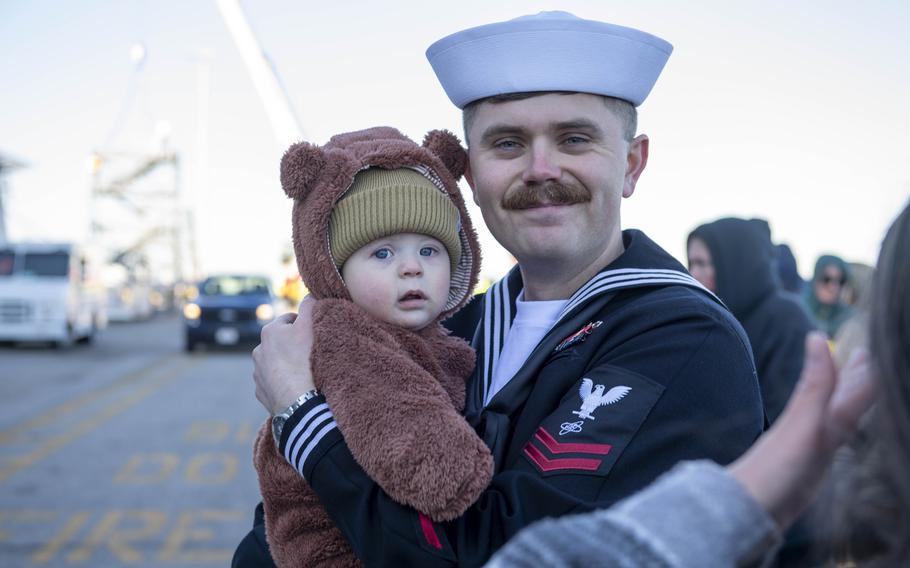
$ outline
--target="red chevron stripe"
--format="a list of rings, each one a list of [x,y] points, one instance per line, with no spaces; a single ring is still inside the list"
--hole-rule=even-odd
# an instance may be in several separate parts
[[[420,524],[425,538],[429,545],[436,549],[441,549],[442,545],[436,533],[431,520],[424,514],[418,512]]]
[[[611,450],[612,446],[608,444],[578,443],[561,443],[557,441],[544,429],[540,426],[535,436],[548,450],[554,454],[575,453],[587,453],[599,455],[607,455]]]
[[[596,459],[570,458],[548,459],[536,447],[529,443],[524,449],[525,455],[543,471],[549,471],[575,469],[593,471],[598,469],[603,461]]]

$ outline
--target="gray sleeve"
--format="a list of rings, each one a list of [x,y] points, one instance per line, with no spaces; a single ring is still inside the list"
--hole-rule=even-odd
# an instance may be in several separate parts
[[[771,560],[781,538],[778,528],[767,514],[725,469],[709,460],[681,463],[645,489],[605,510],[538,522],[521,533],[498,552],[488,564],[488,568],[545,566],[570,567],[608,566],[621,568],[647,566],[657,568],[764,566]]]

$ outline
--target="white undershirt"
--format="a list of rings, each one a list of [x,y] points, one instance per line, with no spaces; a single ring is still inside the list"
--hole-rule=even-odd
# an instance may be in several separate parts
[[[493,371],[493,380],[483,405],[485,405],[506,385],[523,365],[533,350],[555,323],[568,300],[538,301],[523,301],[523,290],[516,300],[516,315],[505,339],[504,345]]]

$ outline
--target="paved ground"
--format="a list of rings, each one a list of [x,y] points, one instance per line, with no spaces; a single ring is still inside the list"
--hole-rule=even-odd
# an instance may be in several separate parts
[[[248,349],[183,354],[180,322],[176,317],[158,317],[147,322],[111,325],[92,346],[77,346],[63,352],[40,346],[0,346],[0,567],[58,566],[120,567],[183,566],[228,566],[234,549],[250,525],[259,490],[251,464],[251,442],[266,413],[254,399]]]

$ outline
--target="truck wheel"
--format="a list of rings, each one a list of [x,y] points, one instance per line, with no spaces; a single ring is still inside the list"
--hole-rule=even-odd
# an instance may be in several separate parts
[[[57,349],[64,350],[70,349],[74,345],[75,341],[72,325],[69,323],[67,323],[66,328],[66,333],[64,338],[53,342],[53,346]]]
[[[93,343],[95,339],[96,333],[96,328],[93,324],[87,335],[82,337],[77,340],[77,343],[81,345],[89,345]]]

